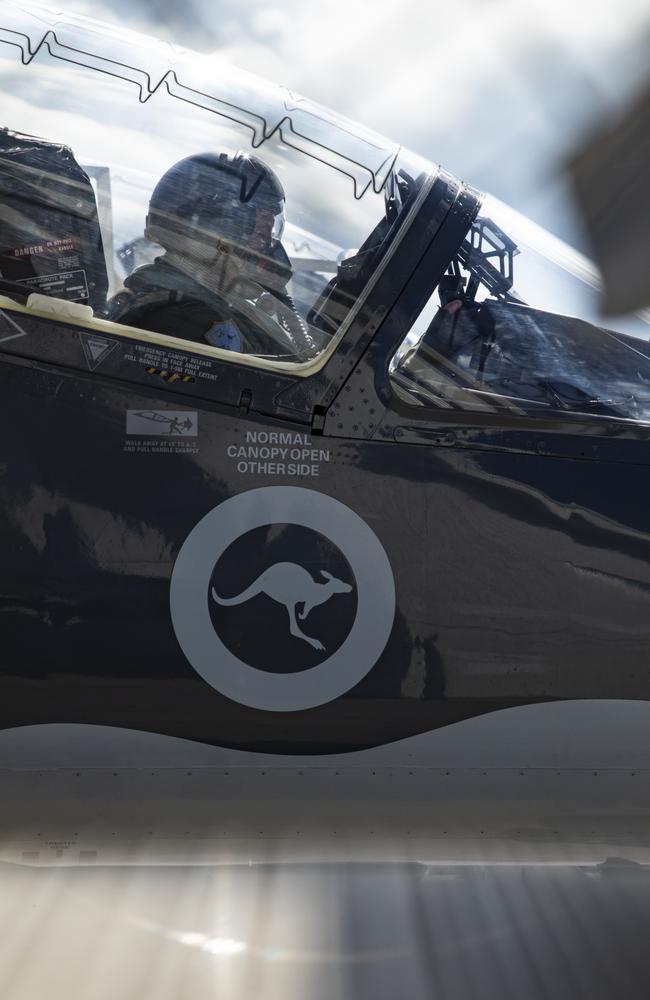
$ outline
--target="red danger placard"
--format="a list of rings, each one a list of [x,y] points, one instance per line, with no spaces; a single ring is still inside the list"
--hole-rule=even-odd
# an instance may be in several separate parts
[[[45,241],[27,246],[20,247],[6,252],[6,255],[16,258],[30,256],[35,256],[55,252],[77,251],[76,241],[70,238],[65,239],[53,240]]]

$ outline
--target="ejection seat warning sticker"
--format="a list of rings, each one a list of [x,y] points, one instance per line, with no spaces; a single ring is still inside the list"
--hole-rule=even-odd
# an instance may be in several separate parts
[[[73,238],[63,238],[17,247],[2,254],[2,270],[5,278],[15,281],[32,290],[58,298],[85,303],[90,299],[86,271],[81,267],[82,262],[77,243]]]
[[[127,439],[123,450],[128,453],[153,454],[198,454],[198,413],[194,411],[183,411],[142,409],[144,410],[126,410],[126,431]]]
[[[118,345],[118,342],[103,337],[90,334],[84,334],[80,333],[79,336],[88,368],[91,371],[95,371],[108,357]]]
[[[226,448],[226,456],[236,467],[237,472],[241,474],[280,476],[292,476],[319,477],[321,465],[330,461],[330,450],[315,446],[307,434],[277,431],[246,431],[245,443],[229,443]]]

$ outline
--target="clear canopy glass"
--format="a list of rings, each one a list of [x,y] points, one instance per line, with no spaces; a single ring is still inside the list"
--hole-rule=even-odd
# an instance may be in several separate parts
[[[484,412],[506,412],[532,415],[567,414],[650,422],[650,316],[643,314],[612,320],[605,329],[599,316],[600,286],[598,273],[589,260],[516,212],[487,195],[480,212],[440,283],[432,283],[432,295],[393,359],[390,373],[396,394],[410,404]]]
[[[107,273],[106,301],[102,304],[83,295],[83,281],[58,282],[58,295],[92,303],[96,314],[208,345],[203,327],[210,322],[249,331],[259,318],[263,330],[234,339],[229,348],[290,364],[310,362],[337,344],[363,298],[394,249],[419,198],[431,183],[432,167],[396,145],[279,86],[269,84],[222,62],[78,16],[60,16],[55,10],[7,1],[0,10],[0,61],[4,128],[66,147],[93,184]],[[185,191],[188,223],[182,241],[163,247],[148,238],[146,222],[150,198],[160,177],[185,157],[236,155],[255,156],[278,180],[287,196],[280,216],[286,223],[280,243],[278,217],[266,251],[275,264],[267,269],[260,253],[254,260],[248,236],[244,235],[234,253],[246,280],[235,293],[216,286],[206,249],[192,256],[192,189]],[[34,254],[34,248],[79,236],[66,231],[59,212],[55,226],[42,208],[36,188],[21,202],[23,217],[3,239],[2,215],[8,211],[2,185],[3,163],[0,159],[0,269],[3,277],[51,295],[53,286],[42,279],[47,268],[85,270],[79,260]],[[148,313],[115,310],[115,296],[144,282],[133,274],[168,256],[174,250],[173,264],[182,275],[176,288],[155,286],[162,302],[172,292],[193,307],[169,328],[155,326]],[[61,178],[41,157],[42,187],[55,187]],[[18,251],[31,260],[32,271],[15,271]],[[144,272],[149,293],[159,272]],[[340,281],[340,265],[347,265],[346,281]],[[218,345],[227,346],[220,328]],[[218,183],[212,197],[219,200]]]

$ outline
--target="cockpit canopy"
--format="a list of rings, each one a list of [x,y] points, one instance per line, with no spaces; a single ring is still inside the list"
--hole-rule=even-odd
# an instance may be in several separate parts
[[[63,16],[48,8],[6,0],[0,11],[0,71],[3,75],[3,119],[0,123],[0,294],[26,303],[33,292],[90,307],[95,318],[117,324],[126,337],[146,330],[206,355],[307,376],[323,366],[356,321],[376,285],[385,314],[410,274],[417,272],[416,298],[427,303],[391,349],[390,378],[395,397],[407,405],[487,413],[587,415],[650,422],[650,326],[646,314],[600,324],[598,274],[587,259],[493,198],[474,198],[459,233],[445,248],[444,267],[433,274],[420,264],[428,240],[439,240],[431,217],[438,183],[455,198],[462,187],[421,158],[282,87],[269,84],[226,63],[75,15]],[[421,248],[401,283],[389,280],[409,230],[422,231]]]

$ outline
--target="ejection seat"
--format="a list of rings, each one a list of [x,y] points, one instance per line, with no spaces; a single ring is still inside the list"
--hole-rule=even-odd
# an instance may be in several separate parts
[[[96,313],[105,311],[108,286],[108,276],[94,190],[88,176],[78,163],[69,147],[0,128],[0,293],[24,302],[32,292],[91,306]]]

